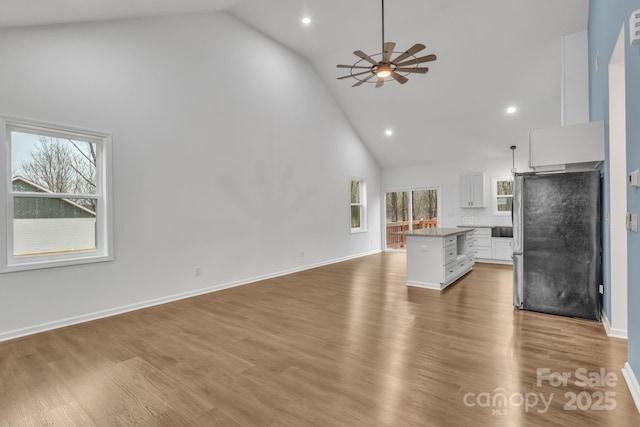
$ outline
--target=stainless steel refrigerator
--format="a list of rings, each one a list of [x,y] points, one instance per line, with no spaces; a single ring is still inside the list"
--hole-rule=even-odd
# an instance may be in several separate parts
[[[528,173],[516,174],[514,181],[513,206],[513,221],[514,305],[522,309],[580,318],[600,320],[600,300],[599,296],[600,272],[600,172],[595,171],[545,174]]]

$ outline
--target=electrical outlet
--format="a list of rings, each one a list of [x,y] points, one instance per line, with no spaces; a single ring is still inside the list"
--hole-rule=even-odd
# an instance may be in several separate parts
[[[195,276],[197,277],[201,276],[201,267],[196,267],[195,270]]]
[[[599,293],[602,294],[604,293],[604,287],[601,283],[601,285],[599,285]]]
[[[304,251],[300,251],[300,257],[304,258],[305,256],[305,255]]]

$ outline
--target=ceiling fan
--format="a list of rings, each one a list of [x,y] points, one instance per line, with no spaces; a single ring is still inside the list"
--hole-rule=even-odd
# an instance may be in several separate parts
[[[337,65],[338,68],[345,68],[350,69],[350,74],[337,78],[342,79],[353,78],[359,80],[351,87],[356,87],[368,82],[376,76],[376,88],[382,87],[386,81],[396,79],[401,85],[408,81],[407,75],[411,73],[419,73],[424,74],[429,71],[429,67],[419,67],[418,65],[426,62],[435,61],[437,58],[435,54],[418,57],[415,55],[425,49],[425,45],[418,43],[404,52],[398,52],[394,51],[396,44],[392,42],[385,42],[384,31],[384,0],[382,0],[382,52],[371,55],[366,54],[360,50],[357,50],[353,53],[361,59],[352,65]],[[401,54],[394,58],[390,58],[397,53]]]

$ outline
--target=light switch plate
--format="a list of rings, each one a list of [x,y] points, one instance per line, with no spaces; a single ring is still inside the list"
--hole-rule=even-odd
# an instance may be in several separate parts
[[[637,169],[629,173],[628,177],[628,181],[629,185],[633,187],[638,188],[640,187],[640,170]]]
[[[629,212],[627,212],[626,215],[626,230],[634,232],[638,232],[637,223],[637,215]]]

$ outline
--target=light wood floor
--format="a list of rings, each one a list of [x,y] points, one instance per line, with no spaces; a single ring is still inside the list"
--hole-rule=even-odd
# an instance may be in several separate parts
[[[405,255],[388,252],[97,321],[0,343],[0,425],[113,426],[123,425],[174,426],[572,426],[640,426],[640,418],[620,371],[626,360],[626,341],[608,338],[599,323],[515,310],[511,304],[511,267],[477,264],[471,273],[442,292],[405,287]],[[575,371],[580,368],[598,374],[601,368],[617,378],[616,386],[579,386]],[[566,386],[536,385],[538,368],[573,373]],[[533,404],[533,395],[551,402],[547,412],[542,402],[527,409],[521,404],[523,397]],[[575,410],[564,408],[572,400],[568,392],[580,397]],[[501,393],[510,398],[505,407],[499,398]],[[616,407],[612,410],[590,409],[589,403],[596,408]]]

